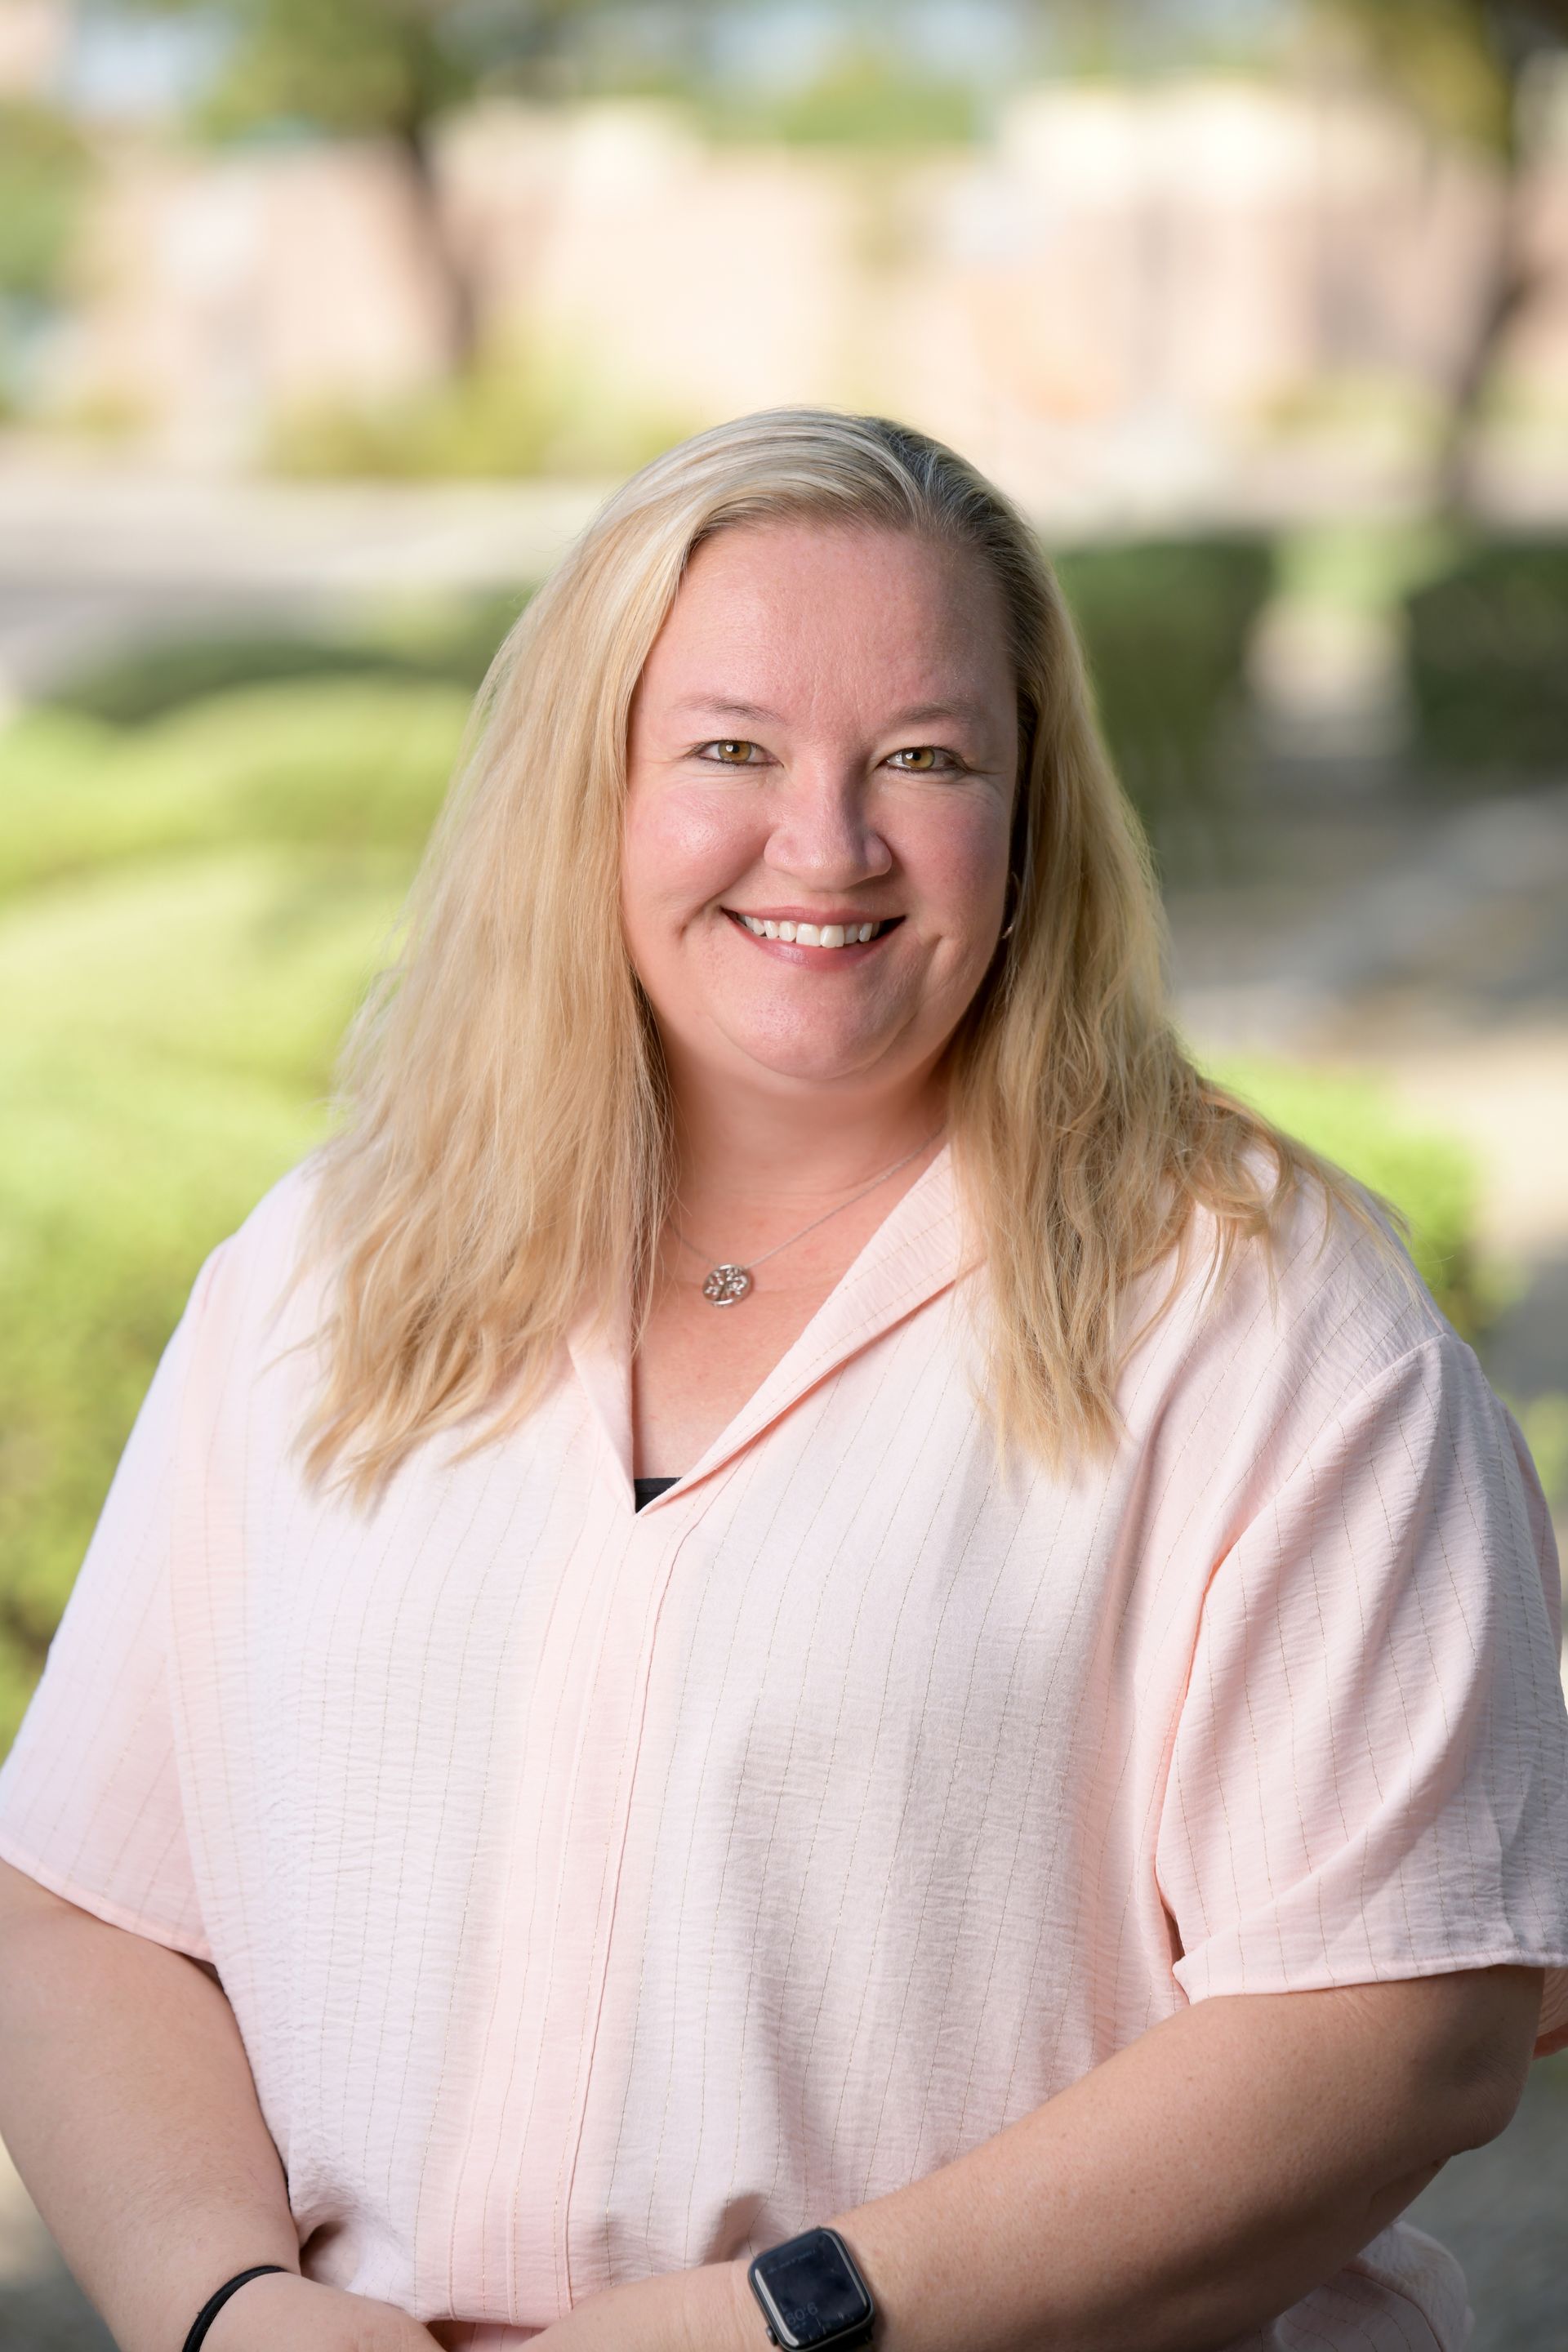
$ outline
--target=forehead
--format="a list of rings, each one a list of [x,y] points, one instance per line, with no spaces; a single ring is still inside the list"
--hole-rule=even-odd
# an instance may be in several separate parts
[[[784,702],[898,698],[1013,701],[1014,683],[1003,594],[984,560],[973,550],[901,532],[804,519],[727,527],[698,547],[645,667],[640,699],[663,704],[694,695],[720,695],[782,709]]]

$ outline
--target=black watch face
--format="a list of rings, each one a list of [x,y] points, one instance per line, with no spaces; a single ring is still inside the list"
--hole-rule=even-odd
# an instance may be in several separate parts
[[[806,2348],[823,2344],[868,2321],[872,2315],[870,2302],[834,2238],[825,2230],[809,2231],[757,2258],[752,2269],[782,2346]]]

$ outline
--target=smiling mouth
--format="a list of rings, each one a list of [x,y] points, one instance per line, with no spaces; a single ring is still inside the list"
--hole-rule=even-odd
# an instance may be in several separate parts
[[[810,922],[754,917],[731,908],[723,909],[732,921],[753,937],[798,946],[836,950],[868,945],[893,929],[904,919],[898,917],[858,922],[816,924]]]

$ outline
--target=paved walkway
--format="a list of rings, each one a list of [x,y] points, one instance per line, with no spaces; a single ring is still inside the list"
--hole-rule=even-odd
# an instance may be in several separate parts
[[[1564,2352],[1568,2345],[1568,2053],[1534,2066],[1523,2099],[1507,2132],[1489,2146],[1454,2159],[1409,2210],[1409,2218],[1456,2252],[1465,2270],[1477,2326],[1468,2352]]]
[[[358,600],[511,586],[543,574],[610,486],[582,484],[292,485],[45,466],[16,453],[0,458],[0,713],[89,660],[113,657],[130,646],[188,631],[341,620]]]

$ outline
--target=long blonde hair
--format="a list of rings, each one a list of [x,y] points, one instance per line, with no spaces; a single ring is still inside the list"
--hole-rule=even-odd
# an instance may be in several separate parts
[[[402,953],[369,992],[346,1040],[340,1087],[346,1122],[320,1152],[307,1253],[331,1272],[321,1387],[300,1440],[306,1471],[366,1502],[422,1438],[479,1412],[478,1445],[515,1423],[548,1389],[570,1328],[629,1297],[638,1329],[673,1183],[673,1114],[656,1029],[616,920],[628,707],[693,550],[715,531],[787,516],[914,534],[970,548],[992,569],[1007,611],[1022,727],[1007,934],[946,1051],[949,1130],[967,1220],[985,1259],[990,1351],[981,1400],[998,1437],[1055,1465],[1112,1446],[1124,1299],[1137,1279],[1184,1244],[1200,1205],[1215,1218],[1220,1270],[1246,1236],[1268,1237],[1298,1181],[1310,1175],[1372,1231],[1383,1230],[1358,1188],[1200,1075],[1181,1046],[1165,1007],[1163,915],[1142,834],[1108,762],[1076,634],[1052,571],[1018,511],[964,460],[921,433],[878,417],[792,407],[752,415],[700,434],[654,460],[608,499],[508,634],[480,691],[458,772],[411,890]]]

